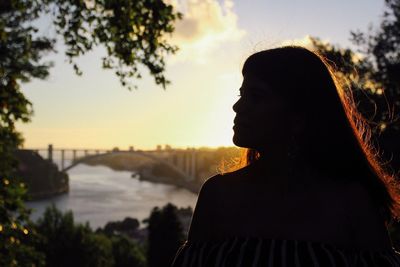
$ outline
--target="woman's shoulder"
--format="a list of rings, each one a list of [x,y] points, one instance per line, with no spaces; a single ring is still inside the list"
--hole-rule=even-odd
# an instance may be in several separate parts
[[[228,186],[232,186],[233,184],[238,183],[244,179],[245,179],[246,171],[248,167],[244,167],[242,168],[237,170],[226,172],[220,172],[213,175],[207,178],[206,178],[201,187],[200,190],[201,192],[201,189],[209,191],[210,190],[216,190],[224,188],[227,188]]]
[[[191,221],[188,233],[188,240],[203,240],[216,235],[214,229],[217,223],[216,219],[222,210],[221,206],[222,200],[228,198],[227,189],[231,187],[227,184],[232,182],[232,176],[227,174],[218,173],[209,177],[205,180],[200,188]]]

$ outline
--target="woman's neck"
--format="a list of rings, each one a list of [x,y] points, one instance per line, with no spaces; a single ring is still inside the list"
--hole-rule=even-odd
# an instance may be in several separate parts
[[[254,165],[250,168],[253,173],[255,179],[276,184],[286,185],[300,180],[312,178],[308,176],[312,173],[310,171],[312,166],[310,166],[308,161],[306,161],[303,155],[297,155],[294,157],[289,156],[282,153],[280,154],[274,154],[260,153],[260,157],[253,163],[250,165]]]

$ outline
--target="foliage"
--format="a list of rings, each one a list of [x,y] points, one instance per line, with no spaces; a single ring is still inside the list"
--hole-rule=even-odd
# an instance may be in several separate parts
[[[363,114],[372,128],[374,145],[379,147],[381,155],[385,162],[389,163],[388,167],[391,172],[400,174],[400,144],[398,141],[400,133],[400,114],[398,111],[400,108],[400,0],[385,0],[386,9],[378,29],[374,30],[371,26],[367,34],[360,31],[355,31],[351,32],[351,41],[358,47],[357,52],[347,48],[336,47],[326,43],[321,42],[318,38],[312,38],[312,43],[317,50],[330,61],[334,63],[342,79],[352,91],[359,111]]]
[[[396,116],[394,112],[400,108],[400,0],[385,0],[386,9],[379,27],[375,31],[371,26],[368,33],[364,33],[358,30],[351,32],[351,41],[359,47],[358,52],[366,58],[364,59],[372,65],[371,75],[372,79],[381,86],[382,91],[382,95],[388,99],[387,105],[391,106],[391,111],[386,111],[383,118],[389,127],[393,127],[396,131],[400,131],[400,116],[397,112]]]
[[[176,53],[177,47],[169,45],[163,37],[174,32],[173,21],[181,18],[182,14],[174,12],[171,5],[166,5],[162,0],[138,0],[134,1],[120,0],[1,0],[0,5],[0,183],[0,266],[20,266],[43,265],[43,257],[35,251],[34,244],[37,238],[29,220],[29,210],[25,208],[23,203],[26,198],[26,192],[20,179],[12,175],[19,164],[14,157],[15,150],[23,144],[23,138],[15,128],[15,122],[28,122],[33,113],[32,104],[21,91],[21,83],[28,82],[33,78],[44,79],[49,75],[50,62],[42,62],[43,55],[55,51],[55,39],[48,36],[39,36],[38,28],[32,23],[42,16],[51,14],[57,34],[62,35],[66,48],[66,55],[78,75],[82,73],[73,59],[84,54],[97,45],[104,45],[107,50],[107,56],[103,58],[103,68],[114,69],[123,86],[132,89],[127,78],[141,78],[137,64],[145,66],[158,84],[162,85],[164,89],[170,82],[164,76],[165,65],[164,58],[167,53]],[[83,233],[88,230],[82,226],[79,231]],[[101,237],[94,237],[101,242]]]
[[[22,196],[26,196],[26,189],[23,183],[19,183],[5,177],[1,180],[0,193],[0,266],[44,266],[44,258],[42,254],[35,249],[35,244],[40,240],[34,227],[28,218],[28,211],[24,205]]]
[[[139,245],[134,242],[123,236],[111,236],[112,245],[112,249],[113,257],[115,262],[115,266],[122,267],[145,267],[147,262],[146,259],[145,254],[143,250]]]
[[[101,229],[101,231],[108,235],[118,234],[125,233],[129,234],[137,230],[138,229],[140,224],[138,220],[135,218],[126,217],[123,221],[109,222],[105,225],[104,229]]]
[[[31,104],[20,91],[19,81],[28,81],[30,77],[42,78],[47,75],[46,66],[38,63],[41,53],[50,50],[50,43],[39,38],[33,39],[32,35],[35,29],[25,24],[37,17],[40,7],[34,2],[15,2],[1,1],[0,8],[0,183],[0,266],[40,266],[44,264],[42,255],[33,248],[38,237],[29,220],[29,211],[23,206],[26,199],[26,189],[20,178],[12,175],[19,164],[14,157],[14,151],[22,144],[23,138],[15,129],[15,121],[27,122],[32,113]],[[16,8],[20,12],[15,12]]]
[[[134,1],[122,0],[91,0],[87,1],[65,0],[45,0],[51,4],[50,9],[55,18],[54,22],[58,34],[62,35],[67,48],[66,55],[78,75],[82,73],[74,62],[74,58],[84,54],[99,44],[104,45],[107,51],[107,56],[102,59],[104,68],[114,69],[122,84],[131,88],[127,78],[141,78],[137,65],[142,64],[148,69],[155,80],[156,84],[160,84],[164,87],[171,82],[164,77],[165,65],[164,58],[165,54],[177,52],[178,47],[169,45],[163,37],[174,30],[173,23],[176,19],[183,18],[181,13],[175,13],[171,5],[166,4],[160,0],[138,0]]]
[[[312,38],[312,43],[317,50],[330,61],[334,63],[341,76],[346,80],[348,87],[352,90],[359,109],[369,122],[377,142],[377,146],[384,151],[383,158],[390,163],[391,171],[400,175],[400,143],[398,142],[400,133],[400,114],[398,111],[400,107],[400,0],[385,0],[386,8],[381,22],[378,29],[369,28],[368,32],[364,33],[358,30],[351,32],[351,41],[358,47],[357,51],[336,47],[322,42],[317,38]],[[399,247],[399,224],[397,222],[388,229],[395,247]]]
[[[122,236],[112,235],[108,236],[101,233],[97,233],[93,232],[88,223],[84,224],[76,224],[71,211],[63,213],[53,205],[47,208],[42,218],[38,219],[37,226],[39,234],[43,237],[38,249],[45,254],[47,266],[116,266],[120,267],[124,266],[139,267],[146,266],[146,259],[143,249],[136,243]]]
[[[39,234],[43,236],[42,242],[38,245],[38,249],[46,255],[46,266],[113,266],[113,260],[111,252],[111,241],[106,237],[102,235],[98,235],[94,234],[88,224],[75,224],[72,212],[69,211],[64,214],[53,205],[47,208],[42,218],[38,219],[37,226]]]
[[[184,236],[182,230],[182,226],[177,216],[177,207],[170,203],[168,203],[161,209],[154,206],[149,218],[144,222],[148,223],[148,239],[147,258],[149,267],[170,266],[177,250],[182,243]]]
[[[367,59],[359,57],[357,53],[348,48],[342,48],[323,42],[318,37],[311,37],[310,40],[313,48],[327,60],[335,69],[337,77],[344,86],[343,90],[351,90],[359,110],[369,122],[375,133],[378,133],[385,128],[385,115],[384,111],[386,106],[381,103],[383,98],[380,86],[373,79],[373,69],[372,65]]]

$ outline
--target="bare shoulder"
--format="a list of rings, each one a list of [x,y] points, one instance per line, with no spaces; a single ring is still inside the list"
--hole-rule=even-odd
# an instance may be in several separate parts
[[[383,250],[387,249],[391,249],[392,245],[387,229],[384,223],[384,219],[379,212],[379,208],[367,187],[360,182],[356,181],[353,181],[346,184],[344,191],[344,195],[346,203],[346,214],[349,221],[349,226],[351,227],[353,236],[354,246],[363,249]]]

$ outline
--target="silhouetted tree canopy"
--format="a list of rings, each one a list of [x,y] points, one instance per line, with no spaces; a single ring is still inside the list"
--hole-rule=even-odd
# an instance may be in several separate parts
[[[183,239],[184,239],[183,228],[177,216],[177,207],[170,203],[168,203],[161,209],[157,207],[153,208],[149,218],[144,222],[148,223],[148,236],[147,259],[148,265],[149,267],[170,266],[177,250],[182,243]]]
[[[383,15],[382,21],[377,29],[370,27],[368,32],[364,33],[358,30],[351,32],[351,41],[359,47],[358,52],[365,57],[365,59],[371,66],[371,70],[370,74],[373,81],[377,83],[383,92],[382,95],[386,97],[391,110],[384,111],[383,118],[388,127],[392,127],[400,132],[400,115],[398,111],[400,107],[400,0],[385,0],[386,9]]]
[[[181,13],[175,13],[171,5],[166,4],[160,0],[138,0],[132,1],[118,0],[5,0],[0,3],[1,22],[0,27],[2,69],[9,75],[14,74],[17,80],[28,81],[31,77],[44,78],[48,75],[48,68],[52,65],[48,63],[41,63],[40,60],[44,52],[54,51],[56,36],[52,38],[48,36],[37,36],[38,28],[31,23],[41,16],[49,16],[54,24],[57,34],[62,35],[66,49],[65,54],[74,67],[77,74],[82,74],[74,59],[93,49],[96,45],[105,45],[108,55],[102,59],[104,68],[114,69],[122,84],[131,88],[128,84],[128,78],[140,78],[142,74],[138,73],[138,64],[144,65],[154,77],[157,84],[161,84],[164,88],[170,82],[164,76],[165,65],[164,58],[166,54],[176,52],[178,47],[168,44],[164,37],[168,34],[172,34],[174,21],[183,17]]]
[[[90,267],[95,266],[103,267],[110,266],[122,267],[126,266],[137,267],[146,267],[146,260],[144,251],[137,243],[123,236],[113,235],[108,236],[100,232],[98,233],[93,232],[88,223],[84,224],[75,223],[72,211],[63,213],[53,205],[47,208],[44,214],[37,223],[36,227],[38,232],[41,237],[41,241],[37,243],[37,249],[41,251],[46,257],[46,266],[53,266],[57,267],[84,266]]]
[[[1,0],[0,5],[0,184],[0,266],[26,266],[34,264],[38,266],[44,265],[43,258],[35,249],[33,244],[36,239],[34,230],[30,228],[29,211],[23,206],[26,199],[26,190],[20,179],[11,175],[19,164],[13,156],[14,152],[23,142],[23,137],[15,128],[16,121],[28,122],[33,113],[32,104],[21,91],[21,83],[28,82],[33,78],[44,79],[48,76],[52,62],[43,62],[43,56],[55,50],[57,36],[61,36],[66,47],[65,55],[78,75],[82,74],[74,59],[100,45],[105,47],[107,54],[102,60],[102,66],[107,69],[112,69],[119,78],[122,85],[131,90],[132,85],[128,80],[142,78],[138,68],[142,64],[155,79],[156,84],[164,88],[171,82],[164,77],[165,66],[164,57],[169,53],[175,53],[178,48],[169,44],[164,37],[174,31],[173,23],[182,17],[181,13],[174,11],[171,5],[166,4],[161,0],[28,0]],[[44,16],[49,17],[56,30],[56,36],[42,35],[34,22]]]
[[[364,33],[358,30],[351,32],[352,40],[359,48],[358,52],[365,56],[373,65],[373,78],[382,85],[383,89],[390,98],[396,99],[395,106],[400,107],[400,41],[400,0],[385,0],[386,8],[381,23],[377,29],[370,27],[368,32]],[[394,123],[396,128],[400,128],[399,121],[399,113],[392,123]]]
[[[333,65],[336,71],[336,75],[341,83],[345,85],[343,89],[352,91],[358,108],[367,119],[374,130],[374,132],[378,133],[386,127],[384,119],[384,112],[387,107],[380,103],[382,98],[382,91],[378,84],[373,80],[372,73],[372,64],[367,59],[359,57],[357,53],[348,48],[342,48],[323,42],[318,37],[312,37],[311,40],[312,46],[321,54]]]
[[[386,7],[382,21],[377,29],[370,27],[368,32],[364,33],[358,30],[351,32],[351,36],[350,40],[355,44],[358,49],[354,51],[348,48],[343,48],[325,43],[317,38],[312,38],[312,45],[325,57],[334,64],[339,75],[343,82],[347,83],[347,88],[352,90],[357,106],[360,111],[368,120],[374,134],[374,139],[375,145],[379,147],[384,159],[390,163],[392,171],[398,173],[400,170],[400,90],[400,0],[385,0]]]
[[[43,216],[38,222],[37,228],[39,233],[43,236],[43,240],[37,247],[40,251],[44,253],[46,257],[46,266],[114,266],[114,261],[112,255],[112,243],[108,238],[100,234],[94,234],[88,224],[75,224],[72,212],[63,213],[54,206],[47,208]]]

